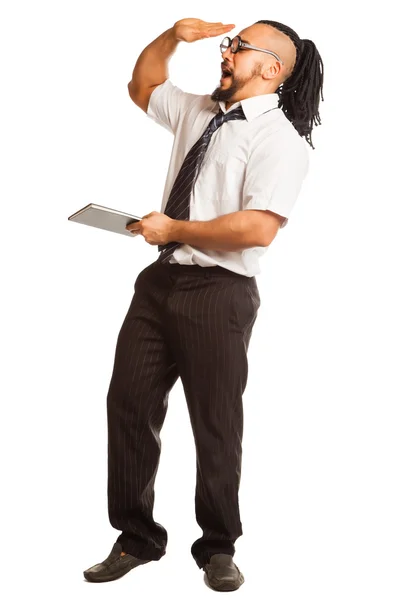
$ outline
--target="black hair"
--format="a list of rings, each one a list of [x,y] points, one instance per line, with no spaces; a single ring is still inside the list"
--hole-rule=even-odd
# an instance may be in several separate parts
[[[261,20],[256,22],[269,25],[286,34],[292,41],[296,49],[296,60],[293,70],[276,90],[279,97],[279,106],[301,136],[305,137],[310,146],[315,149],[310,138],[314,122],[316,126],[322,124],[318,110],[320,98],[324,101],[322,90],[323,82],[323,65],[321,57],[314,43],[308,39],[300,39],[297,33],[289,27],[279,22],[267,20]]]

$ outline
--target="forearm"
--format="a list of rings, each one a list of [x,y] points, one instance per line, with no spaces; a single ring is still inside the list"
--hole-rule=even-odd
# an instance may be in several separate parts
[[[169,60],[174,53],[179,42],[176,38],[174,31],[174,26],[164,32],[146,47],[142,52],[138,58],[132,74],[132,78],[128,85],[130,92],[136,92],[140,89],[148,88],[162,83],[169,77],[168,70],[168,64]]]
[[[239,211],[225,215],[209,221],[188,221],[174,220],[172,230],[169,241],[174,241],[184,243],[201,248],[219,251],[239,251],[258,246],[266,246],[263,242],[262,227],[261,217],[253,211]]]

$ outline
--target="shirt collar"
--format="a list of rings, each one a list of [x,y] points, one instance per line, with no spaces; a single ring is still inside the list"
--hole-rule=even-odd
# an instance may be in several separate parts
[[[267,94],[250,97],[235,103],[230,107],[229,111],[226,110],[225,101],[219,101],[214,104],[213,112],[218,113],[220,109],[220,106],[224,114],[240,106],[242,106],[246,119],[249,122],[271,109],[278,107],[279,100],[279,96],[276,92]]]

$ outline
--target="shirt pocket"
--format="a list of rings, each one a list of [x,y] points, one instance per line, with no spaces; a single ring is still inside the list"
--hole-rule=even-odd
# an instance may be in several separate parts
[[[219,213],[226,214],[241,210],[243,189],[245,177],[246,163],[245,159],[238,153],[234,152],[230,152],[216,148],[212,148],[206,158],[204,164],[204,172],[208,178],[213,178],[213,184],[218,190]]]
[[[240,172],[245,171],[246,161],[240,152],[232,152],[216,147],[212,147],[206,155],[204,160],[204,164],[208,163],[215,164],[220,168],[226,169],[231,168],[235,170]]]

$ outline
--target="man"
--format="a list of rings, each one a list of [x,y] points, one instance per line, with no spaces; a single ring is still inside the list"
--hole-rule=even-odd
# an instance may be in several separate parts
[[[107,398],[108,432],[108,503],[110,524],[122,532],[107,559],[83,572],[88,581],[112,581],[137,566],[162,557],[166,551],[167,531],[153,520],[154,484],[160,458],[160,432],[166,415],[169,392],[181,376],[195,440],[197,463],[195,506],[197,521],[204,535],[193,543],[191,552],[199,568],[205,571],[207,583],[218,592],[238,589],[245,579],[233,559],[236,539],[243,534],[238,502],[241,467],[243,420],[242,398],[248,377],[247,352],[260,301],[255,275],[259,273],[258,261],[281,228],[285,226],[308,170],[308,155],[303,136],[309,143],[313,121],[318,115],[319,92],[322,85],[321,59],[311,40],[301,40],[293,30],[277,22],[261,21],[241,31],[233,40],[226,37],[221,42],[222,59],[220,84],[210,96],[185,93],[169,81],[167,63],[178,44],[227,34],[235,25],[182,19],[147,46],[138,59],[128,86],[131,99],[152,119],[172,133],[175,137],[160,213],[154,211],[126,228],[144,237],[147,243],[159,246],[159,258],[138,275],[134,288],[135,293],[118,337],[112,377]]]

